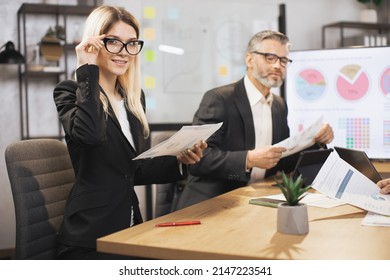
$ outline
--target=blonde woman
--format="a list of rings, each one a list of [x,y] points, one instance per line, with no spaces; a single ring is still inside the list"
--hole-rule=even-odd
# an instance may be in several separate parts
[[[145,114],[145,98],[140,86],[139,54],[144,44],[140,39],[140,28],[136,19],[127,11],[122,8],[107,6],[99,6],[87,18],[82,42],[76,48],[77,60],[76,81],[69,80],[59,83],[54,90],[54,99],[61,122],[65,132],[65,138],[72,161],[76,178],[73,188],[67,202],[63,221],[58,240],[58,259],[117,259],[123,257],[96,252],[96,239],[103,236],[142,222],[137,196],[134,190],[134,185],[169,182],[183,178],[181,164],[192,164],[199,161],[207,145],[204,141],[177,157],[169,156],[145,160],[131,160],[146,149],[149,130]]]

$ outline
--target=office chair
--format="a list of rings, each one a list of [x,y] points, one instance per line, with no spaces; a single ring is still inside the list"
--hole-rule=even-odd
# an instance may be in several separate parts
[[[186,179],[178,181],[164,184],[156,184],[156,193],[155,218],[159,217],[172,212],[176,210],[179,197],[184,189],[186,183]]]
[[[5,154],[5,159],[13,197],[14,203],[16,222],[16,230],[15,259],[54,259],[56,252],[56,243],[57,233],[62,222],[65,204],[69,193],[74,181],[74,173],[66,145],[61,141],[53,139],[33,139],[29,140],[24,140],[10,144],[6,149]]]

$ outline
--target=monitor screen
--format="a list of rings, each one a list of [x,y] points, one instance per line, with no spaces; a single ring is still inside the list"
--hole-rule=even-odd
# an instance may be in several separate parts
[[[310,125],[322,115],[327,122],[331,125],[334,131],[335,140],[328,146],[332,147],[337,146],[365,151],[370,159],[390,160],[390,47],[366,47],[362,48],[352,48],[291,51],[289,55],[293,61],[288,68],[285,86],[285,96],[289,110],[288,118],[291,136]]]

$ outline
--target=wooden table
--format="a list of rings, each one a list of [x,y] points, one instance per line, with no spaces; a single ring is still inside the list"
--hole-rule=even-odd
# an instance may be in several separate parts
[[[340,206],[328,209],[313,207],[308,207],[309,221],[309,233],[302,236],[280,234],[276,230],[276,223],[277,209],[273,208],[248,204],[249,199],[262,196],[279,193],[279,189],[271,186],[272,182],[265,182],[241,188],[198,204],[107,236],[97,240],[98,251],[112,253],[158,259],[307,259],[390,259],[390,228],[362,226],[361,223],[367,211],[348,205]],[[158,222],[201,220],[201,225],[166,227],[155,227]]]
[[[372,162],[374,166],[380,174],[383,179],[388,178],[390,177],[390,161],[377,161],[373,160]]]

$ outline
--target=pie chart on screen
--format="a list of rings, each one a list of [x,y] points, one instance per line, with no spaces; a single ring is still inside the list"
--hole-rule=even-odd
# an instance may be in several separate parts
[[[386,97],[390,99],[390,67],[383,72],[383,73],[380,79],[380,87],[382,91],[385,96]]]
[[[299,73],[296,79],[296,87],[298,95],[305,100],[312,101],[316,100],[322,96],[326,88],[326,84],[325,79],[322,73],[317,70],[313,69],[305,69]]]
[[[361,66],[356,64],[352,64],[344,66],[341,70],[338,77],[336,83],[336,87],[338,92],[340,96],[349,101],[353,101],[358,100],[365,96],[368,91],[369,85],[369,80],[367,74],[363,70]]]

